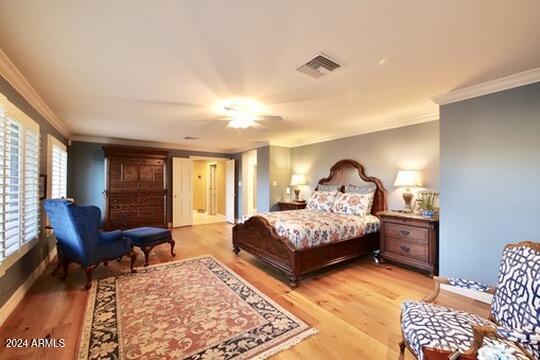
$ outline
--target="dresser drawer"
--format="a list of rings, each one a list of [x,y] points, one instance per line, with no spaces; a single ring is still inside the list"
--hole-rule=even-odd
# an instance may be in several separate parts
[[[135,218],[138,216],[138,211],[115,211],[111,210],[110,213],[110,219],[114,219]]]
[[[385,223],[384,226],[384,230],[385,236],[393,237],[403,239],[405,240],[408,239],[418,240],[427,243],[429,236],[429,230],[425,228],[407,225],[403,224]]]
[[[416,239],[405,239],[397,237],[389,236],[385,236],[384,241],[384,247],[385,251],[396,255],[421,261],[427,262],[429,259],[429,247],[427,242],[422,240]]]
[[[110,196],[110,200],[109,200],[111,204],[136,204],[137,202],[137,198],[133,196]]]

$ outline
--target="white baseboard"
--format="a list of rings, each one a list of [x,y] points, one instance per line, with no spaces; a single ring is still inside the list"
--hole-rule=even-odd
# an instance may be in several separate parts
[[[492,294],[479,291],[470,289],[462,288],[457,287],[446,284],[441,284],[441,289],[474,299],[484,303],[491,304],[493,298]]]
[[[30,289],[39,276],[40,276],[56,255],[56,247],[53,247],[49,253],[30,275],[19,287],[6,302],[0,309],[0,325],[2,325]]]

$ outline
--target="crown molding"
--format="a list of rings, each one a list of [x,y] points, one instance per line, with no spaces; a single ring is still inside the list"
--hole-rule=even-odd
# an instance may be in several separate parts
[[[439,105],[444,105],[481,96],[526,85],[540,81],[540,68],[535,68],[530,70],[518,73],[494,80],[468,87],[448,92],[431,98],[432,101]]]
[[[168,143],[148,141],[105,137],[80,135],[72,135],[71,141],[103,144],[148,147],[153,148],[175,150],[181,150],[199,152],[204,152],[224,154],[229,154],[228,150],[217,148],[212,148],[200,147],[189,145],[173,143]]]
[[[318,138],[291,145],[278,145],[292,148],[324,142],[355,136],[403,127],[428,122],[439,120],[439,112],[437,111],[421,114],[408,116],[406,115],[399,117],[393,118],[360,128],[355,131],[347,131],[347,132],[330,136]],[[271,144],[275,146],[279,144]]]
[[[245,147],[228,149],[226,152],[230,154],[233,154],[245,152],[272,145],[274,145],[279,146],[275,144],[270,144],[269,142],[265,141],[263,142],[258,142],[255,144],[250,145]],[[290,149],[290,146],[283,146],[285,147],[289,147]]]
[[[0,48],[0,75],[7,80],[32,107],[38,112],[55,128],[65,137],[68,138],[71,136],[69,129],[56,115],[47,105],[39,95],[14,64]]]

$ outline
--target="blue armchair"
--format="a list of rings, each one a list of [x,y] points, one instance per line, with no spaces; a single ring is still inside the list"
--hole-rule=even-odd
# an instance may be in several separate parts
[[[72,262],[78,263],[84,268],[87,278],[86,290],[90,288],[92,279],[92,273],[99,263],[129,255],[131,259],[131,271],[134,272],[133,267],[137,256],[132,247],[131,241],[123,236],[120,230],[105,232],[99,231],[101,215],[100,209],[94,206],[78,206],[64,199],[44,200],[44,207],[59,245],[59,259],[62,263],[64,273],[63,280],[67,275],[68,265]]]

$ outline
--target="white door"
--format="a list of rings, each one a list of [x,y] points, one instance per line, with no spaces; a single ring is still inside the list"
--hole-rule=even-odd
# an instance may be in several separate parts
[[[193,219],[192,202],[193,204],[192,195],[192,163],[190,159],[182,158],[173,158],[173,169],[172,173],[173,177],[172,181],[173,203],[172,210],[173,208],[173,227],[192,225]]]
[[[235,223],[235,160],[227,160],[226,163],[226,221],[229,223]]]

